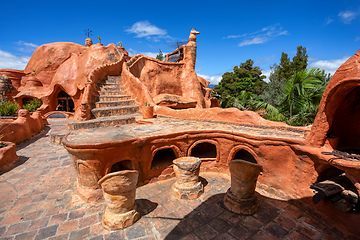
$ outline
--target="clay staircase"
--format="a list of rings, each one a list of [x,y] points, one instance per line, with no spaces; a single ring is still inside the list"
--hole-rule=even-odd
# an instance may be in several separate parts
[[[136,114],[139,110],[139,106],[135,104],[134,100],[129,98],[131,96],[126,95],[121,83],[121,76],[108,76],[108,78],[98,83],[98,89],[99,95],[94,97],[96,97],[95,108],[91,109],[92,119],[85,121],[68,122],[68,128],[73,130],[78,129],[83,129],[103,127],[120,125],[124,124],[135,123],[135,118]]]

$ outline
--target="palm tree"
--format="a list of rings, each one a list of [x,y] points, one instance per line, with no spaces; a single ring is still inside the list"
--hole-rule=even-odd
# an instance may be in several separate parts
[[[281,101],[280,106],[283,112],[289,112],[290,120],[294,114],[300,113],[306,106],[310,107],[319,104],[324,88],[324,84],[326,75],[325,75],[324,71],[317,68],[313,68],[311,69],[307,69],[296,72],[293,75],[286,83],[283,89],[284,96]]]

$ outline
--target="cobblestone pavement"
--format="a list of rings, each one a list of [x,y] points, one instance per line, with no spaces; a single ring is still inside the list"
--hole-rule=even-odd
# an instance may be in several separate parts
[[[137,189],[137,203],[143,211],[141,219],[132,226],[123,230],[110,232],[104,229],[101,224],[102,213],[105,207],[103,200],[93,203],[86,203],[77,196],[75,187],[76,175],[67,152],[62,146],[49,144],[49,126],[41,135],[17,145],[17,153],[20,157],[20,162],[12,169],[0,175],[0,239],[123,239],[344,239],[342,233],[335,228],[315,218],[288,202],[276,200],[268,196],[257,194],[260,201],[260,209],[252,216],[243,216],[232,213],[225,209],[222,202],[225,192],[230,186],[229,176],[216,173],[201,173],[202,179],[205,185],[205,193],[199,198],[195,200],[179,200],[172,196],[170,189],[174,179],[148,184]]]

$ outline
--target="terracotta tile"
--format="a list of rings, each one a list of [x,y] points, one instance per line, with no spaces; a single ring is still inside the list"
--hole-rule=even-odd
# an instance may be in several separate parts
[[[79,228],[82,228],[96,224],[98,222],[98,218],[97,214],[92,214],[94,215],[87,216],[79,219]]]
[[[75,219],[80,218],[84,216],[86,212],[86,209],[84,208],[80,208],[82,209],[78,209],[69,213],[69,217],[70,221],[71,219]]]
[[[294,230],[295,231],[291,231],[284,239],[289,240],[295,240],[293,239],[300,240],[308,240],[312,239],[307,237],[308,236],[305,236]]]
[[[30,230],[46,227],[48,222],[49,222],[50,217],[44,217],[39,219],[33,220],[32,220],[30,225],[28,229],[29,230]]]
[[[60,213],[62,214],[58,214],[51,216],[50,220],[49,225],[52,225],[64,222],[65,221],[68,219],[68,213]]]
[[[233,227],[227,232],[238,239],[243,240],[243,239],[247,239],[251,234],[251,233],[248,229],[241,225],[237,225]]]
[[[26,240],[33,239],[37,232],[36,230],[32,230],[34,231],[24,232],[19,234],[15,236],[15,240]]]
[[[13,235],[24,232],[28,227],[29,227],[30,223],[29,221],[25,222],[22,222],[10,225],[4,235],[7,236]]]
[[[77,219],[75,220],[71,220],[64,222],[60,223],[57,231],[57,235],[61,235],[62,234],[71,232],[78,229],[78,221]]]
[[[279,225],[279,224],[271,222],[265,228],[266,231],[270,234],[280,239],[287,235],[288,231]]]
[[[36,235],[35,238],[35,240],[38,240],[48,238],[56,235],[57,230],[58,226],[59,225],[53,225],[51,226],[46,227],[39,229],[39,230]]]
[[[194,232],[197,236],[198,238],[202,240],[206,240],[210,239],[214,237],[218,234],[218,232],[208,225],[204,225],[194,230]]]
[[[258,232],[253,236],[252,237],[253,240],[276,240],[280,239],[263,231],[260,231]]]
[[[13,214],[13,215],[7,213],[8,216],[2,221],[2,225],[9,225],[14,224],[20,222],[23,217],[25,216],[24,213]]]

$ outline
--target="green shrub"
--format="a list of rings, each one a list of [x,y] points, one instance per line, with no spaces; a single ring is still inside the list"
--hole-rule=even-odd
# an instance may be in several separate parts
[[[31,100],[26,104],[22,107],[30,112],[32,112],[36,111],[36,109],[40,107],[42,104],[41,100],[40,100],[36,98],[35,98]]]
[[[0,116],[11,116],[15,114],[17,112],[18,108],[18,104],[15,102],[3,101],[5,102],[0,102]]]

